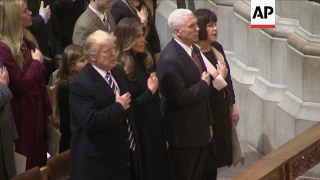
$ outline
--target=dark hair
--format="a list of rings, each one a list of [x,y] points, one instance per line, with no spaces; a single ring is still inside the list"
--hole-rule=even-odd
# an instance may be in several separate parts
[[[139,19],[137,18],[127,18],[129,17],[122,19],[117,25],[115,32],[116,40],[116,51],[118,64],[120,64],[124,69],[126,76],[129,80],[134,80],[135,72],[134,66],[135,64],[134,60],[130,52],[130,50],[134,44],[138,36],[138,31],[142,28],[144,32],[144,36],[146,36],[148,32],[148,27],[141,23]],[[147,56],[144,60],[143,58],[144,65],[147,70],[150,74],[152,70],[154,66],[152,57],[145,47],[145,53]]]
[[[83,49],[81,46],[70,44],[72,45],[69,45],[65,48],[63,53],[62,55],[61,66],[59,71],[60,79],[60,83],[61,83],[65,82],[70,83],[75,76],[77,74],[71,70],[72,65],[76,64],[80,59],[83,55],[84,57]]]
[[[193,13],[195,16],[196,17],[199,29],[199,41],[208,39],[207,38],[207,32],[206,27],[208,23],[212,22],[216,23],[217,22],[217,18],[216,14],[212,11],[208,9],[198,9],[193,12]]]

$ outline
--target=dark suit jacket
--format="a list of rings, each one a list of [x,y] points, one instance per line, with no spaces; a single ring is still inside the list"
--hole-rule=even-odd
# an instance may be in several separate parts
[[[51,14],[51,18],[49,20],[46,25],[44,19],[39,15],[40,1],[41,0],[28,0],[27,3],[28,4],[28,8],[32,13],[32,25],[30,29],[32,33],[35,37],[39,45],[39,48],[43,55],[50,58],[54,59],[55,55],[58,54],[62,54],[63,49],[62,48],[61,37],[58,20],[57,21],[56,13],[54,7],[53,1],[51,0],[43,0],[45,5],[44,6],[50,5]],[[46,79],[47,83],[48,81],[50,76],[56,69],[56,65],[54,61],[44,61],[44,64],[47,70]]]
[[[43,0],[45,5],[45,6],[50,5],[51,14],[51,18],[49,20],[46,25],[43,19],[39,14],[40,2],[40,0],[27,0],[28,8],[32,13],[32,25],[30,29],[33,34],[38,42],[41,52],[46,56],[52,58],[57,54],[61,54],[63,50],[62,51],[61,41],[61,37],[58,20],[57,21],[56,13],[54,7],[53,1],[51,0]]]
[[[57,17],[59,22],[61,33],[62,44],[63,48],[64,48],[70,44],[72,44],[72,36],[75,24],[77,20],[80,16],[86,9],[85,8],[85,0],[78,0],[74,2],[72,1],[74,0],[56,0],[54,1]]]
[[[160,41],[157,30],[155,25],[155,21],[154,16],[150,15],[152,14],[150,12],[148,18],[148,22],[147,24],[149,28],[148,33],[146,37],[146,41],[148,41],[148,42],[147,46],[149,51],[151,54],[156,53],[160,53],[161,51]],[[112,6],[112,7],[110,11],[114,18],[117,25],[123,18],[129,17],[130,18],[138,18],[139,20],[139,16],[133,11],[135,10],[130,9],[123,0],[117,0]],[[139,10],[141,10],[141,6],[140,6],[136,8]]]
[[[69,149],[70,149],[71,130],[70,129],[70,116],[69,97],[69,83],[67,82],[63,82],[59,84],[58,89],[58,105],[60,112],[60,128],[61,136],[59,148],[59,152],[61,153]]]
[[[128,131],[126,120],[128,118],[135,131],[135,126],[134,113],[132,107],[125,111],[120,103],[115,103],[115,95],[106,81],[93,67],[89,62],[78,75],[74,79],[70,87],[71,130],[72,134],[71,139],[71,170],[70,175],[71,179],[80,180],[106,179],[111,180],[130,180],[130,165]],[[123,70],[118,66],[111,70],[121,90],[121,95],[129,91],[126,82]],[[135,132],[134,134],[137,145],[136,151],[139,152],[139,146],[138,139]]]
[[[167,133],[167,139],[171,147],[202,147],[208,144],[210,136],[209,127],[209,122],[212,121],[208,103],[208,99],[210,92],[209,87],[206,82],[201,80],[199,70],[191,58],[179,44],[173,39],[172,39],[161,53],[157,72],[160,85],[160,91],[165,125]],[[204,70],[206,70],[201,56],[198,52],[198,56],[202,65]],[[198,51],[199,51],[195,46],[193,48]]]
[[[112,16],[108,10],[105,10],[106,15],[111,27],[111,30],[108,30],[99,17],[88,7],[86,11],[82,13],[82,14],[78,19],[75,25],[73,34],[72,38],[73,44],[83,46],[86,39],[90,34],[98,30],[102,30],[106,31],[110,33],[115,31],[116,25],[114,20]]]

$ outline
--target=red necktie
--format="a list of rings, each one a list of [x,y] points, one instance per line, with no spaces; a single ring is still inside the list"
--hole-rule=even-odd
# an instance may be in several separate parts
[[[202,74],[203,70],[201,63],[198,56],[192,48],[192,59],[195,64],[197,67],[200,73],[200,76]]]

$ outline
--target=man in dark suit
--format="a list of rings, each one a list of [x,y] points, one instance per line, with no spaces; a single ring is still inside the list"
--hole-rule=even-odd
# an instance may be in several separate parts
[[[103,30],[109,33],[111,33],[115,31],[116,25],[112,15],[111,14],[107,8],[110,8],[112,1],[110,0],[91,0],[89,5],[86,10],[78,19],[75,25],[73,33],[72,40],[73,44],[81,46],[83,46],[84,43],[89,34],[90,34],[98,30]]]
[[[32,25],[30,29],[32,33],[35,37],[39,45],[40,50],[44,56],[48,57],[52,59],[52,61],[46,61],[44,62],[47,69],[48,70],[46,79],[48,80],[52,72],[56,71],[56,64],[55,59],[56,55],[61,54],[63,50],[61,42],[61,36],[60,32],[59,25],[54,7],[53,0],[42,0],[44,1],[37,0],[27,0],[28,9],[32,12]]]
[[[130,106],[131,97],[126,83],[124,71],[117,65],[115,49],[115,37],[101,30],[98,30],[89,36],[84,44],[85,56],[90,61],[74,79],[70,87],[70,97],[71,127],[71,170],[70,175],[71,179],[80,180],[106,179],[111,180],[140,180],[139,175],[139,144],[135,129],[134,113]]]
[[[204,166],[206,154],[206,148],[212,136],[212,126],[211,128],[212,119],[209,110],[209,103],[208,99],[209,95],[210,76],[208,74],[199,50],[193,43],[198,42],[198,33],[199,29],[197,25],[197,20],[190,10],[182,9],[177,9],[171,13],[168,19],[168,24],[173,34],[173,38],[161,53],[157,72],[160,85],[161,98],[164,116],[164,121],[166,129],[166,135],[169,146],[168,152],[173,168],[176,180],[203,180]]]
[[[84,11],[86,10],[89,0],[54,0],[55,8],[57,13],[57,18],[59,22],[61,33],[62,46],[64,48],[69,45],[72,44],[72,37],[75,24],[77,20]]]

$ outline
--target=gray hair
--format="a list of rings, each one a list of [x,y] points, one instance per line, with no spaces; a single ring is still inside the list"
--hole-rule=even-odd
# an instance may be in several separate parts
[[[183,17],[189,15],[193,14],[192,11],[191,11],[187,9],[177,9],[173,11],[170,15],[168,19],[168,24],[169,28],[173,31],[174,28],[177,27],[181,26],[184,23],[182,19]]]
[[[101,44],[112,41],[113,43],[116,39],[116,37],[106,32],[101,30],[98,30],[88,36],[84,44],[83,50],[84,48],[84,54],[87,60],[91,61],[90,57],[88,56],[91,54],[96,54]]]

